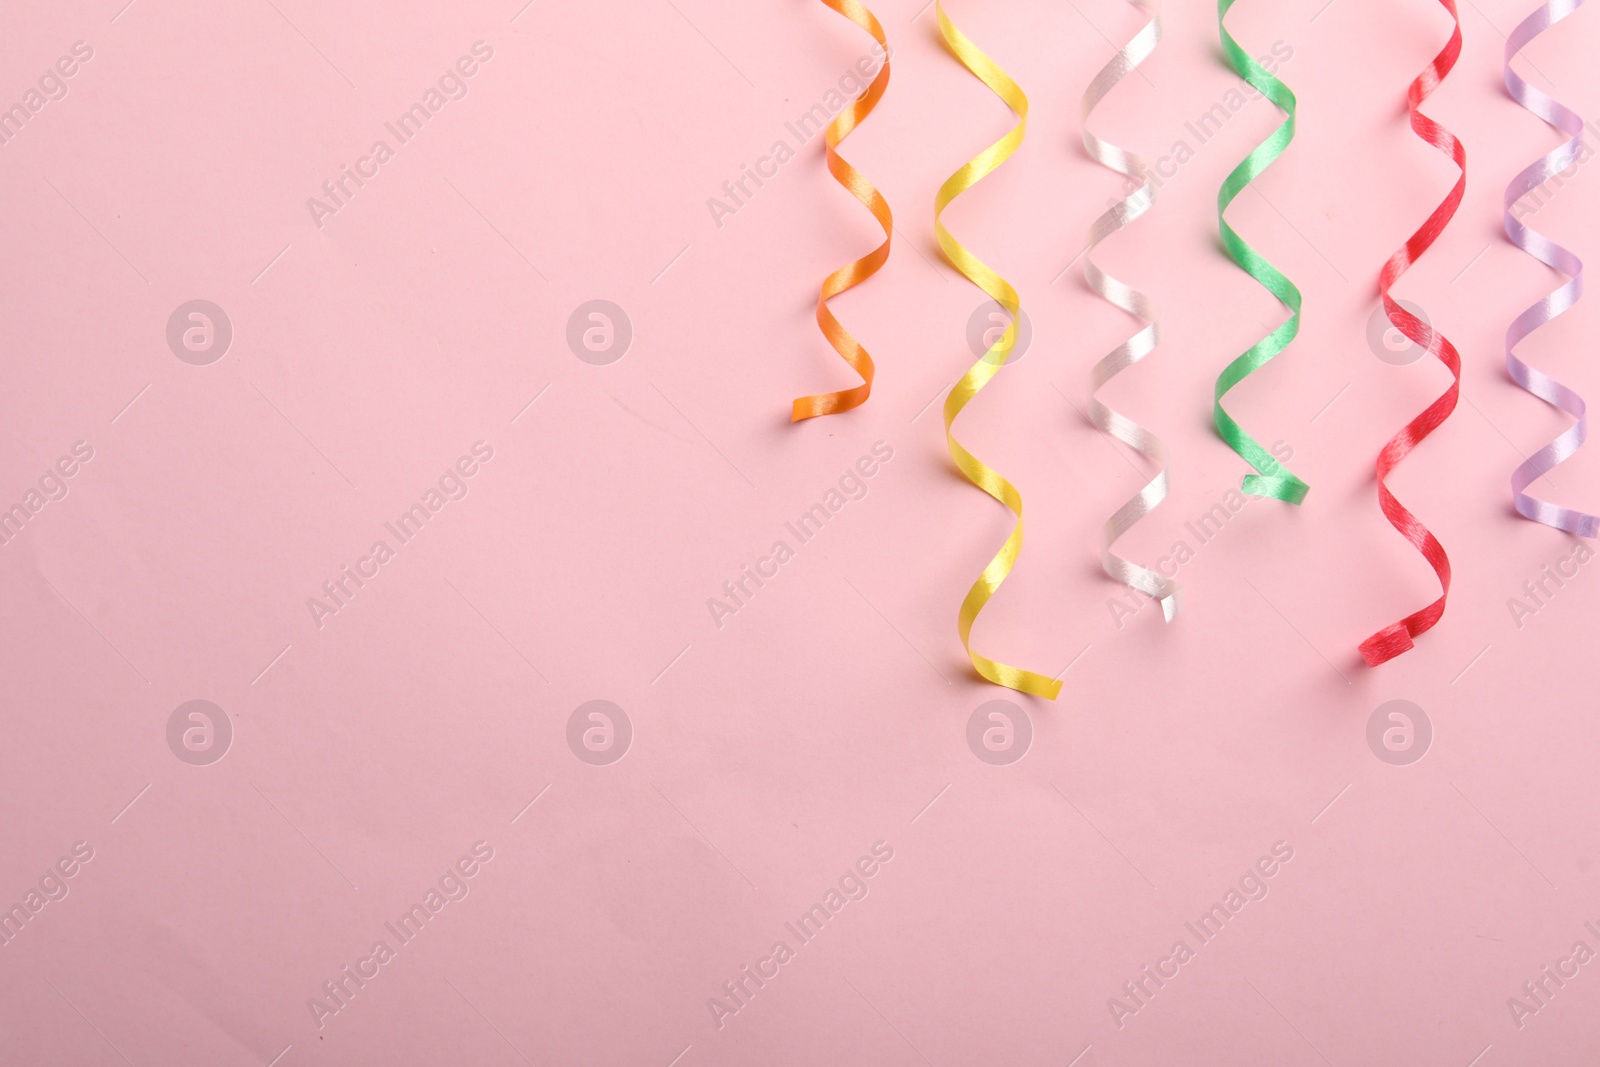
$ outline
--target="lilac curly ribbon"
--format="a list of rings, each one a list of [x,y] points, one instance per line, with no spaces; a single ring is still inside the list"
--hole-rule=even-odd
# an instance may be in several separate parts
[[[1575,255],[1514,217],[1511,208],[1531,191],[1575,164],[1583,151],[1583,119],[1526,81],[1511,66],[1516,54],[1543,31],[1574,12],[1584,0],[1550,0],[1523,20],[1506,39],[1503,79],[1509,94],[1523,107],[1569,136],[1568,140],[1518,173],[1508,185],[1504,195],[1504,227],[1508,240],[1538,260],[1569,277],[1563,285],[1521,313],[1506,330],[1507,374],[1521,387],[1575,418],[1573,425],[1517,467],[1510,480],[1515,508],[1525,518],[1590,539],[1600,534],[1600,517],[1541,500],[1523,492],[1529,485],[1578,452],[1587,435],[1585,402],[1576,392],[1524,362],[1513,352],[1516,344],[1572,307],[1582,295],[1582,261]]]
[[[1155,194],[1147,162],[1137,155],[1100,139],[1088,126],[1089,116],[1101,100],[1152,53],[1162,34],[1160,17],[1154,6],[1138,0],[1129,1],[1148,20],[1136,35],[1099,71],[1082,97],[1083,141],[1090,158],[1141,185],[1093,221],[1083,264],[1087,286],[1101,298],[1145,323],[1144,327],[1096,363],[1091,373],[1090,418],[1101,431],[1141,453],[1157,467],[1157,474],[1107,520],[1102,541],[1102,566],[1107,575],[1160,601],[1165,621],[1171,622],[1178,612],[1179,588],[1176,582],[1112,552],[1115,542],[1168,496],[1168,456],[1163,443],[1152,433],[1099,400],[1097,392],[1117,374],[1148,356],[1159,344],[1161,315],[1155,302],[1144,293],[1105,273],[1090,257],[1100,242],[1144,214],[1153,205]]]

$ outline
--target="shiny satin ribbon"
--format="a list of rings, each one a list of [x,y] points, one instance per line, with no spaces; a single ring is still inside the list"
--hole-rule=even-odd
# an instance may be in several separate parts
[[[1465,153],[1462,145],[1450,132],[1417,110],[1454,67],[1462,47],[1460,19],[1454,0],[1439,0],[1454,20],[1454,30],[1444,48],[1411,84],[1406,98],[1411,127],[1423,140],[1450,157],[1462,173],[1455,186],[1424,223],[1386,263],[1379,277],[1379,291],[1389,321],[1408,339],[1442,361],[1452,374],[1452,386],[1386,444],[1377,458],[1376,471],[1380,507],[1393,526],[1426,558],[1441,583],[1441,594],[1436,601],[1369,637],[1359,648],[1367,665],[1376,666],[1413,648],[1413,639],[1432,628],[1444,613],[1452,571],[1442,544],[1389,492],[1384,480],[1410,451],[1443,423],[1457,405],[1460,380],[1460,356],[1451,342],[1394,300],[1389,291],[1398,279],[1431,246],[1454,215],[1465,193]]]
[[[1103,432],[1146,456],[1158,469],[1157,475],[1108,519],[1103,533],[1101,562],[1106,575],[1161,602],[1164,620],[1171,622],[1177,614],[1179,585],[1156,572],[1113,553],[1114,543],[1168,496],[1168,455],[1160,439],[1137,423],[1100,402],[1097,391],[1116,375],[1149,355],[1160,342],[1160,312],[1152,298],[1103,272],[1092,260],[1092,253],[1101,241],[1143,215],[1153,204],[1155,192],[1147,162],[1139,156],[1102,140],[1088,128],[1089,116],[1102,99],[1153,52],[1163,33],[1158,12],[1140,0],[1129,1],[1148,21],[1094,78],[1082,97],[1083,143],[1091,158],[1119,174],[1142,181],[1140,186],[1093,221],[1084,261],[1085,283],[1102,299],[1145,322],[1144,327],[1096,363],[1091,372],[1090,418]]]
[[[1028,105],[1026,97],[1013,81],[948,20],[940,2],[935,6],[941,35],[958,60],[1011,108],[1019,120],[1007,134],[966,163],[940,186],[935,199],[935,231],[940,247],[951,265],[1009,311],[1010,322],[999,340],[954,385],[943,407],[948,450],[959,471],[971,482],[1008,507],[1017,519],[1010,536],[966,594],[958,614],[958,631],[975,670],[991,683],[1054,700],[1062,687],[1059,680],[992,660],[972,650],[970,636],[976,618],[1013,568],[1023,541],[1022,501],[1019,491],[996,471],[984,464],[958,442],[950,429],[963,408],[991,380],[1012,352],[1020,319],[1020,300],[1014,288],[952,237],[939,218],[946,206],[1009,158],[1024,138]]]
[[[1576,163],[1582,151],[1583,121],[1579,116],[1525,81],[1512,67],[1513,57],[1535,37],[1582,6],[1583,0],[1561,0],[1540,6],[1511,32],[1505,45],[1504,80],[1508,92],[1519,104],[1568,136],[1567,140],[1513,177],[1504,194],[1504,229],[1511,242],[1538,260],[1569,277],[1563,285],[1521,313],[1507,329],[1505,344],[1508,375],[1522,388],[1552,404],[1576,420],[1568,429],[1517,467],[1510,479],[1515,508],[1525,517],[1581,537],[1595,537],[1600,530],[1600,517],[1540,500],[1524,492],[1528,486],[1577,452],[1586,439],[1586,405],[1578,394],[1515,356],[1514,345],[1576,304],[1582,293],[1582,262],[1576,255],[1514,218],[1511,209],[1525,195]]]
[[[1219,227],[1225,248],[1234,261],[1289,309],[1291,315],[1285,322],[1230,363],[1216,380],[1214,398],[1214,420],[1219,436],[1258,472],[1243,478],[1243,493],[1277,499],[1299,506],[1310,487],[1282,466],[1270,453],[1246,433],[1222,407],[1222,398],[1237,384],[1287,348],[1298,334],[1302,299],[1298,288],[1237,235],[1225,218],[1226,209],[1244,188],[1282,154],[1295,135],[1296,98],[1286,85],[1249,56],[1230,35],[1223,21],[1235,0],[1218,0],[1218,26],[1223,52],[1232,69],[1286,114],[1282,124],[1228,175],[1220,187],[1217,200]]]
[[[791,422],[847,411],[864,404],[870,393],[876,367],[867,351],[838,321],[827,305],[828,300],[864,282],[879,270],[889,255],[893,221],[887,202],[857,170],[837,154],[836,147],[873,110],[887,87],[890,71],[887,40],[880,24],[870,11],[855,0],[821,0],[826,5],[873,35],[885,57],[882,67],[865,91],[830,122],[825,134],[825,151],[828,167],[834,178],[870,210],[885,232],[880,247],[830,274],[821,285],[816,310],[816,321],[832,347],[863,379],[862,384],[848,389],[798,398],[793,401]]]

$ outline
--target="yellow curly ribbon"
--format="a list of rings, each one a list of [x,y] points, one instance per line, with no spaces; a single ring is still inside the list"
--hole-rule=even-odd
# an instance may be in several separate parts
[[[882,27],[871,12],[855,0],[821,0],[826,6],[845,16],[872,35],[884,57],[882,68],[866,90],[831,122],[826,131],[825,148],[828,169],[875,217],[886,235],[877,249],[828,275],[820,289],[816,310],[817,323],[833,348],[863,380],[861,385],[848,389],[796,398],[792,405],[791,422],[847,411],[864,404],[870,393],[876,368],[868,352],[839,322],[828,307],[828,300],[862,283],[878,271],[888,257],[893,226],[891,211],[883,197],[854,167],[837,154],[836,146],[870,114],[884,93],[889,79],[888,44]]]
[[[971,650],[970,633],[977,616],[1012,570],[1023,541],[1022,500],[1016,487],[965,449],[950,432],[953,422],[970,400],[991,380],[1013,350],[1020,318],[1020,300],[1013,287],[953,238],[939,219],[944,209],[959,195],[976,184],[1010,157],[1024,138],[1028,106],[1026,96],[1006,74],[949,21],[940,3],[936,7],[940,33],[956,58],[1009,106],[1019,119],[1013,129],[958,170],[938,190],[935,205],[935,229],[940,248],[951,265],[1009,311],[1010,322],[1001,338],[970,368],[949,393],[944,406],[944,420],[949,453],[964,477],[1009,508],[1017,520],[1012,533],[965,596],[958,615],[959,634],[975,670],[991,683],[1054,700],[1061,689],[1061,681],[992,660]]]

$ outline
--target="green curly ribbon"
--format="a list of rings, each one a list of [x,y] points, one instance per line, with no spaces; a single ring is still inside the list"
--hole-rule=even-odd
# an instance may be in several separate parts
[[[1218,377],[1215,389],[1214,419],[1218,434],[1258,472],[1244,477],[1242,487],[1245,494],[1275,498],[1297,506],[1302,503],[1310,487],[1276,461],[1272,455],[1244,431],[1222,406],[1222,398],[1234,387],[1285,349],[1298,333],[1302,298],[1298,288],[1237,235],[1223,215],[1237,195],[1283,153],[1294,137],[1296,99],[1288,87],[1243,51],[1222,23],[1234,0],[1218,0],[1219,33],[1225,57],[1234,71],[1285,113],[1285,121],[1229,174],[1220,187],[1218,197],[1219,228],[1225,248],[1236,263],[1291,310],[1289,319],[1230,363]]]

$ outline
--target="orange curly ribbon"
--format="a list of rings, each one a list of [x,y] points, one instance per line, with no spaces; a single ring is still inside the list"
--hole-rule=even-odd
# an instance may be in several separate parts
[[[837,154],[836,147],[872,111],[885,91],[890,75],[887,41],[882,27],[871,12],[855,0],[821,0],[826,5],[873,35],[885,57],[882,68],[866,90],[830,122],[825,134],[825,151],[828,167],[834,178],[871,211],[884,230],[884,241],[877,249],[830,274],[821,285],[815,315],[822,332],[834,349],[863,379],[861,386],[798,398],[793,401],[791,422],[844,412],[860,406],[869,397],[876,367],[867,351],[839,322],[827,306],[828,300],[864,282],[879,270],[889,255],[893,219],[886,200],[854,167]]]

